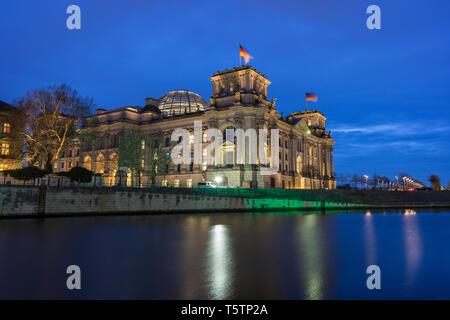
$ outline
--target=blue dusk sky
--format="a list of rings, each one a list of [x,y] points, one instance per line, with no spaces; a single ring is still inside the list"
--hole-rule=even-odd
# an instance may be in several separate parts
[[[328,118],[327,125],[336,141],[334,157],[336,173],[380,174],[392,177],[402,171],[424,182],[431,173],[439,174],[445,187],[450,179],[450,112],[448,106],[450,99],[450,14],[450,2],[431,0],[402,1],[360,0],[223,1],[141,0],[125,1],[49,0],[33,1],[1,1],[0,37],[1,41],[0,66],[0,99],[9,103],[32,89],[66,82],[83,94],[92,97],[98,107],[111,108],[129,105],[144,105],[146,96],[157,98],[174,89],[186,89],[196,92],[209,101],[212,87],[208,78],[216,71],[239,66],[238,45],[239,41],[255,58],[249,63],[273,82],[269,88],[269,99],[277,98],[277,109],[287,115],[291,112],[304,110],[304,92],[318,93],[318,103],[309,103],[310,107],[319,109]],[[76,3],[81,9],[81,30],[67,30],[66,25],[66,7]],[[373,3],[381,7],[381,30],[369,30],[366,26],[366,8]]]

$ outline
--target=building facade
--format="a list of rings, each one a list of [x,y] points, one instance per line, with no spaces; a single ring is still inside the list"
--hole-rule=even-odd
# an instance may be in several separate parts
[[[24,126],[24,115],[22,111],[0,100],[0,171],[22,168],[23,160],[23,137],[22,133]]]
[[[65,171],[76,163],[103,176],[104,185],[123,185],[146,186],[154,182],[158,185],[176,187],[195,187],[199,181],[220,181],[220,186],[233,187],[259,187],[313,189],[334,189],[336,184],[333,167],[333,139],[325,127],[326,117],[317,110],[295,112],[284,118],[275,108],[275,99],[269,100],[268,89],[270,82],[265,76],[250,66],[247,65],[231,69],[217,72],[210,78],[212,85],[212,92],[209,103],[197,94],[184,90],[178,90],[167,93],[158,99],[147,98],[145,107],[128,106],[111,110],[97,109],[97,114],[84,118],[81,132],[86,136],[94,135],[97,139],[84,139],[67,154],[59,158],[54,171]],[[264,129],[269,137],[272,129],[279,129],[279,171],[271,175],[261,175],[261,168],[268,165],[259,164],[259,150],[255,164],[248,164],[247,158],[242,165],[236,161],[236,141],[227,141],[224,133],[223,152],[224,164],[207,164],[205,160],[200,164],[183,164],[157,169],[156,177],[152,177],[148,154],[155,152],[151,144],[151,137],[159,137],[162,142],[158,147],[168,156],[173,146],[170,139],[173,131],[178,128],[188,129],[192,140],[194,129],[194,121],[201,121],[203,134],[208,128],[215,128],[223,132],[229,129]],[[130,147],[133,143],[121,141],[126,132],[131,132],[141,143],[134,143],[135,148],[140,148],[141,153],[136,153],[138,167],[124,169],[121,159],[121,142]],[[271,152],[269,139],[264,151],[270,158]],[[207,142],[203,140],[202,151],[204,156]]]

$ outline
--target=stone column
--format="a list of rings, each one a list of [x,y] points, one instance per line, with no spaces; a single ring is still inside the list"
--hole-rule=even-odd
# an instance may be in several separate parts
[[[259,145],[259,129],[262,128],[261,120],[256,120],[255,126],[256,134],[256,161],[259,167],[260,163],[259,150],[260,150]]]
[[[212,118],[208,120],[208,128],[214,128],[218,129],[218,120],[214,118]],[[212,167],[216,167],[217,165],[216,160],[216,156],[214,153],[214,165],[213,163]]]
[[[324,177],[322,176],[326,173],[323,172],[323,167],[322,163],[324,154],[323,155],[323,151],[321,146],[320,143],[317,147],[318,161],[318,167],[319,177]]]
[[[234,163],[236,167],[238,163],[237,146],[237,142],[236,129],[242,129],[244,132],[245,134],[244,120],[241,116],[237,116],[234,120],[235,130],[235,139],[234,139],[236,143],[235,142],[234,153]],[[244,158],[243,160],[245,165],[246,158],[245,156],[247,153],[247,147],[245,141],[245,135],[244,137],[244,143],[245,147],[244,154]]]
[[[291,134],[289,136],[290,141],[289,142],[290,147],[288,151],[289,153],[289,168],[290,168],[289,172],[292,172],[293,177],[295,173],[296,154],[296,150],[295,145],[296,147],[296,139],[295,135]]]
[[[330,176],[334,177],[334,171],[333,156],[333,149],[330,149]]]

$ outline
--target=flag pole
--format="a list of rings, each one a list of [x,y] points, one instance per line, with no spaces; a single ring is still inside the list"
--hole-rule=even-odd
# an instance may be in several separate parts
[[[239,65],[241,68],[241,45],[239,42]]]
[[[307,100],[305,96],[305,111],[307,111]]]

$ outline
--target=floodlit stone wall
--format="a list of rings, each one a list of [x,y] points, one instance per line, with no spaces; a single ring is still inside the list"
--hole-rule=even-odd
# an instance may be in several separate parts
[[[260,210],[271,211],[287,209],[294,210],[312,210],[320,212],[324,210],[334,209],[341,210],[363,208],[410,208],[419,207],[450,206],[450,191],[402,192],[384,192],[332,190],[324,191],[273,189],[197,189],[159,188],[155,189],[121,188],[55,187],[13,186],[0,186],[0,216],[43,216],[105,214],[142,214],[159,213],[170,214],[196,212],[210,213],[215,212],[230,212]]]
[[[33,215],[39,213],[39,187],[19,186],[0,186],[0,216],[11,215]]]

